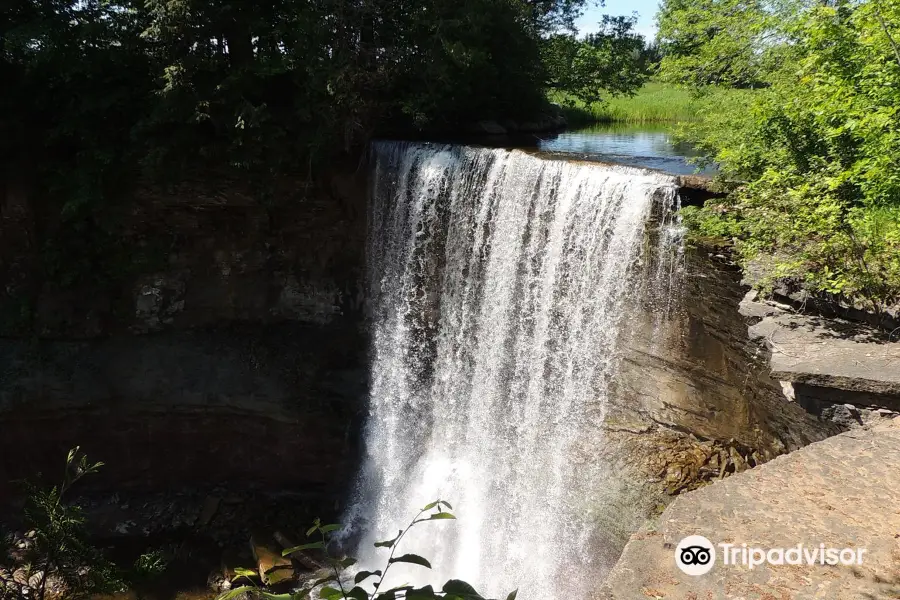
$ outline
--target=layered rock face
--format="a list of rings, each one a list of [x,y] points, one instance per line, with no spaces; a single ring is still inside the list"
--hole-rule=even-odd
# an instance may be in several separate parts
[[[50,275],[53,257],[46,257],[55,221],[21,189],[10,186],[2,198],[0,226],[0,429],[0,498],[9,498],[10,481],[39,472],[57,474],[68,449],[76,445],[107,466],[85,484],[119,489],[150,490],[239,482],[337,495],[355,470],[357,417],[365,396],[364,343],[361,321],[361,278],[365,233],[365,174],[352,168],[335,171],[327,183],[315,187],[287,181],[270,197],[255,196],[239,183],[207,177],[166,189],[145,187],[110,218],[117,257],[100,256],[104,264],[118,261],[122,266],[113,278],[91,278],[92,262],[75,284]]]
[[[682,260],[673,264],[671,295],[664,298],[649,296],[641,318],[625,331],[624,358],[602,427],[605,436],[600,458],[610,462],[626,484],[616,491],[621,512],[610,515],[606,527],[612,543],[621,549],[630,534],[643,524],[643,519],[661,510],[673,496],[741,471],[842,431],[836,424],[823,422],[784,398],[780,385],[769,376],[768,349],[748,336],[748,322],[738,313],[743,292],[738,269],[702,250],[688,250]]]

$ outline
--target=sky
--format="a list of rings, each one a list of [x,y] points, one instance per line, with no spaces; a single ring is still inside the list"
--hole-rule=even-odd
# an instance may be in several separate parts
[[[597,31],[597,25],[603,14],[616,15],[629,15],[636,11],[638,15],[638,20],[635,31],[649,39],[655,37],[656,30],[655,23],[655,15],[658,9],[658,0],[606,0],[603,7],[597,6],[592,2],[590,7],[586,10],[584,15],[577,21],[577,26],[581,35]]]

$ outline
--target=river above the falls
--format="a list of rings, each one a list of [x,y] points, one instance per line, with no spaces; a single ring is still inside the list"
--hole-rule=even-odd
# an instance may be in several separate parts
[[[678,175],[700,173],[710,175],[715,173],[715,167],[699,169],[689,161],[698,155],[689,144],[675,142],[671,125],[659,125],[597,124],[586,128],[550,134],[542,134],[537,137],[537,146],[540,151],[571,156],[581,159],[616,163],[629,166],[655,169]]]

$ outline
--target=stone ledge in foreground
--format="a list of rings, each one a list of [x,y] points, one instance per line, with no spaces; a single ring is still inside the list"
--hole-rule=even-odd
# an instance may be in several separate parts
[[[900,418],[870,429],[859,429],[824,440],[722,481],[678,497],[661,515],[655,527],[644,527],[631,538],[596,599],[601,600],[631,600],[649,598],[672,600],[700,600],[743,599],[747,600],[866,599],[900,597]],[[723,565],[719,548],[716,566],[707,574],[694,577],[682,573],[675,565],[674,550],[680,540],[689,535],[703,535],[716,545],[724,542],[763,548],[789,548],[801,543],[806,547],[865,548],[863,564],[858,566],[798,565],[762,565],[751,570],[740,566]]]

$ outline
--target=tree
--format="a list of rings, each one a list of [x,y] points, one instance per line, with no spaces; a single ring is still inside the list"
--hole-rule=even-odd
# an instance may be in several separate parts
[[[604,15],[598,32],[579,39],[571,34],[555,34],[546,40],[543,53],[549,76],[549,83],[552,88],[566,92],[586,103],[601,101],[607,95],[629,94],[637,90],[648,78],[648,70],[644,58],[644,39],[633,32],[636,17]]]
[[[879,311],[900,301],[900,180],[896,168],[900,157],[900,65],[895,36],[900,27],[900,2],[896,0],[867,0],[798,8],[787,23],[785,44],[795,61],[767,74],[768,88],[734,97],[723,111],[720,93],[711,97],[717,108],[699,112],[706,118],[688,130],[688,136],[720,164],[724,178],[746,182],[728,200],[710,206],[689,218],[700,227],[733,237],[744,265],[751,266],[763,289],[780,283],[827,295]]]
[[[785,61],[788,48],[785,38],[791,18],[795,15],[802,0],[664,0],[657,15],[658,32],[657,36],[662,54],[661,75],[668,81],[692,86],[723,85],[742,88],[766,85],[766,74],[778,69]]]

